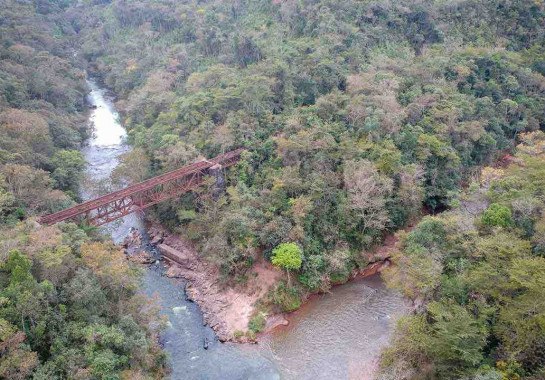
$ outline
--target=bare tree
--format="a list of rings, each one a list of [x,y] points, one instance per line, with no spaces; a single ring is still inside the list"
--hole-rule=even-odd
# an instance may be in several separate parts
[[[373,163],[367,160],[361,160],[357,161],[351,160],[346,162],[344,172],[344,181],[348,194],[351,209],[355,211],[361,219],[364,225],[364,229],[382,229],[389,220],[388,214],[385,206],[387,197],[391,194],[393,185],[392,179],[380,174],[377,170]]]

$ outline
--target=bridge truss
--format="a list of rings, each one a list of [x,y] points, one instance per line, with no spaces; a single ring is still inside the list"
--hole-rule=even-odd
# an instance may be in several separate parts
[[[216,170],[234,165],[239,159],[243,149],[239,149],[218,156],[212,159],[198,162],[130,186],[126,188],[82,203],[64,210],[44,216],[40,219],[40,223],[50,225],[67,220],[84,220],[90,225],[99,226],[110,222],[134,212],[142,211],[148,207],[190,191],[201,185],[212,170]]]

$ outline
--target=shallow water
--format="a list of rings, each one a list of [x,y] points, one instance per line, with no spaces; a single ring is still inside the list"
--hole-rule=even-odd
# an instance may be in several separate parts
[[[378,353],[388,343],[393,321],[408,309],[401,298],[387,289],[377,275],[370,278],[356,280],[341,286],[334,287],[330,293],[316,296],[299,310],[291,314],[289,326],[279,329],[262,343],[263,351],[270,354],[285,379],[371,379],[377,365]]]
[[[395,318],[407,309],[400,297],[385,288],[379,278],[362,279],[333,289],[331,293],[314,297],[301,309],[290,316],[291,326],[278,329],[275,333],[264,338],[260,345],[247,345],[223,344],[216,340],[211,329],[203,325],[202,315],[196,304],[185,300],[183,281],[169,279],[163,276],[164,268],[158,263],[146,270],[142,284],[142,291],[148,295],[159,299],[162,314],[168,319],[168,326],[162,335],[162,342],[170,357],[172,379],[223,379],[228,380],[237,379],[370,379],[379,351],[387,342]],[[118,163],[118,157],[131,148],[125,144],[126,132],[120,124],[111,98],[91,80],[89,102],[95,106],[90,115],[90,121],[94,129],[94,136],[83,150],[88,163],[82,196],[87,199],[100,195],[102,189],[109,189],[108,178]],[[132,227],[144,231],[141,215],[131,214],[104,227],[104,232],[110,235],[115,242],[121,242]],[[211,342],[207,351],[203,347],[205,338]],[[149,246],[150,252],[157,254]]]

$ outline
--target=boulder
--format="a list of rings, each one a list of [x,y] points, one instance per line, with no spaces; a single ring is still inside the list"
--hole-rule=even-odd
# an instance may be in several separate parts
[[[159,235],[156,235],[151,239],[150,244],[156,246],[162,243],[164,239],[163,240],[163,236]]]
[[[175,249],[167,245],[162,243],[157,245],[159,252],[166,258],[171,261],[184,267],[187,267],[191,265],[191,259],[188,255],[181,251]]]

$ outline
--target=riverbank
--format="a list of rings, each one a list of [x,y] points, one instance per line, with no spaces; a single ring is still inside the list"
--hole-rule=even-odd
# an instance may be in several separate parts
[[[256,303],[284,274],[266,261],[256,263],[247,284],[232,289],[221,286],[220,273],[211,265],[202,260],[190,243],[162,232],[154,233],[144,222],[139,214],[131,214],[100,229],[119,245],[128,235],[133,244],[131,259],[146,268],[141,285],[142,294],[154,299],[166,324],[165,330],[161,333],[160,342],[168,356],[172,379],[229,379],[248,378],[277,380],[281,377],[288,380],[342,378],[360,378],[351,374],[367,371],[359,365],[363,358],[377,358],[381,348],[387,343],[396,314],[404,310],[403,300],[396,294],[387,290],[377,276],[351,281],[346,285],[333,287],[330,292],[309,297],[299,312],[269,316],[264,333],[258,336],[259,344],[246,344],[220,343],[219,339],[226,341],[234,340],[235,333],[240,342],[240,332],[246,330]],[[98,196],[118,163],[119,156],[132,148],[125,144],[125,131],[119,123],[115,108],[107,92],[91,82],[90,103],[94,105],[90,117],[95,136],[83,150],[88,164],[82,190],[86,199]],[[187,260],[185,269],[171,265],[167,268],[159,262],[158,246],[167,247],[172,244],[176,254],[188,255],[196,263],[194,268]],[[243,335],[241,341],[250,341],[256,334]],[[147,228],[153,233],[151,238],[146,234]],[[377,259],[383,255],[379,253],[371,255]],[[143,232],[140,240],[136,231]],[[167,278],[168,274],[180,278]],[[189,296],[196,302],[189,302]],[[215,326],[215,331],[207,325]]]
[[[178,238],[173,242],[166,233],[156,233],[150,238],[141,215],[135,213],[102,227],[101,231],[119,245],[128,236],[136,249],[130,259],[145,267],[140,290],[144,295],[155,300],[166,326],[160,337],[161,345],[168,356],[172,379],[230,379],[249,378],[278,380],[325,379],[334,378],[345,379],[356,378],[370,367],[361,367],[362,358],[375,360],[388,340],[397,314],[405,311],[403,300],[397,294],[386,289],[377,275],[352,281],[343,286],[335,286],[328,293],[311,296],[298,312],[287,314],[277,314],[268,318],[265,332],[258,336],[259,344],[220,343],[218,339],[233,340],[235,333],[245,330],[255,308],[255,301],[263,296],[285,274],[275,268],[267,261],[257,263],[245,286],[238,286],[232,289],[221,286],[220,273],[204,261],[190,244]],[[125,143],[125,131],[119,123],[116,110],[107,92],[91,82],[90,103],[95,105],[91,111],[90,120],[96,135],[83,150],[88,164],[82,190],[86,199],[98,196],[118,163],[119,156],[132,148]],[[182,278],[178,267],[166,267],[159,261],[158,246],[168,247],[167,243],[177,247],[176,251],[187,255],[200,264],[192,270],[188,261],[184,274],[191,282]],[[381,251],[369,255],[369,261],[382,257]],[[190,303],[185,290],[196,301]],[[142,231],[142,239],[138,238],[136,231]],[[231,321],[223,326],[222,320]],[[179,278],[168,278],[167,274],[172,275]],[[208,325],[216,326],[215,332]],[[367,269],[377,269],[378,265]]]
[[[265,260],[254,264],[251,275],[244,286],[228,287],[222,285],[219,269],[214,265],[203,260],[190,242],[180,237],[169,233],[158,225],[152,225],[147,230],[151,242],[158,250],[169,266],[166,275],[172,278],[182,278],[187,281],[186,290],[187,298],[198,304],[202,312],[204,322],[214,330],[219,340],[224,341],[250,341],[240,334],[246,331],[250,320],[254,312],[254,306],[257,301],[262,298],[281,277],[282,273]]]
[[[252,317],[258,312],[257,303],[265,297],[283,277],[284,273],[263,259],[252,266],[248,280],[245,284],[234,287],[229,287],[222,284],[220,270],[216,266],[208,262],[201,257],[191,242],[179,236],[170,233],[159,225],[151,224],[147,229],[151,245],[156,247],[168,265],[166,276],[173,278],[181,278],[187,281],[185,290],[187,298],[196,303],[202,311],[203,321],[213,329],[220,341],[230,341],[242,343],[255,342],[255,337],[247,333],[248,325]],[[337,286],[350,281],[374,276],[390,265],[390,251],[396,247],[397,239],[395,235],[390,235],[385,239],[384,244],[369,253],[364,254],[369,265],[353,272],[346,282],[332,285]],[[279,326],[285,326],[289,324],[293,313],[279,313],[266,316],[265,328],[259,337],[270,333]],[[320,292],[306,294],[302,304],[309,303]],[[145,262],[145,258],[136,258]]]
[[[185,379],[189,380],[208,379],[222,379],[255,378],[277,380],[279,379],[274,363],[259,352],[243,352],[239,346],[219,343],[213,331],[203,323],[202,313],[197,304],[186,299],[184,295],[185,281],[167,278],[156,251],[150,244],[141,215],[134,213],[101,227],[100,231],[106,236],[110,236],[114,243],[122,245],[124,240],[131,243],[131,260],[145,266],[140,288],[141,295],[149,297],[158,308],[161,318],[166,324],[160,335],[161,346],[167,356],[171,379]],[[90,80],[89,103],[92,105],[89,120],[94,135],[82,150],[88,164],[82,184],[82,199],[89,199],[102,195],[105,188],[109,188],[109,180],[112,172],[119,162],[120,155],[130,151],[131,147],[125,143],[126,131],[120,123],[112,98],[107,91]],[[144,232],[140,238],[138,231]]]

